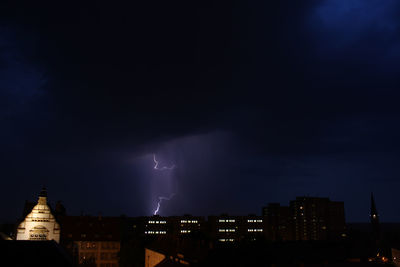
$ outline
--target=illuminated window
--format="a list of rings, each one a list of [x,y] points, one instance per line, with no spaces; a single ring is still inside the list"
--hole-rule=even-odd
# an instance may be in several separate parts
[[[225,220],[223,219],[219,219],[219,222],[225,222]]]
[[[232,242],[235,240],[231,238],[229,239],[219,239],[220,242]]]

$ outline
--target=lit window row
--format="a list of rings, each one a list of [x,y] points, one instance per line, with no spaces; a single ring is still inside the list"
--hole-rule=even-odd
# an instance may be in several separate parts
[[[166,231],[145,231],[145,234],[166,234]]]
[[[234,242],[234,239],[230,238],[232,239],[219,239],[220,242]]]
[[[181,223],[198,223],[198,220],[181,220]]]
[[[149,224],[166,224],[166,221],[148,221]]]
[[[235,219],[219,219],[219,222],[235,222]]]
[[[264,221],[261,219],[256,220],[254,219],[255,220],[249,219],[248,218],[247,222],[252,223],[256,223],[256,222],[260,223]]]
[[[190,233],[192,231],[190,230],[182,230],[179,232],[184,233]]]
[[[235,232],[235,229],[219,229],[219,232]]]
[[[248,232],[263,232],[263,229],[248,229]]]

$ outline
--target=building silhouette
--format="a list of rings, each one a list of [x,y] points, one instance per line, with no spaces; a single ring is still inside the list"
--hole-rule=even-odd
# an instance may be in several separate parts
[[[380,234],[379,215],[377,211],[377,210],[373,194],[371,191],[371,200],[370,215],[370,219],[372,230],[373,237],[375,241],[379,241],[380,235]]]
[[[284,241],[293,239],[293,235],[292,231],[291,222],[290,210],[288,206],[282,206],[278,203],[269,203],[267,206],[262,208],[262,216],[266,219],[267,225],[266,229],[268,238],[273,241]]]
[[[95,216],[67,216],[65,207],[58,201],[53,212],[47,203],[47,193],[44,188],[39,196],[38,203],[31,209],[28,201],[23,212],[27,214],[25,220],[20,224],[17,230],[17,240],[55,240],[67,251],[75,265],[96,266],[100,267],[107,266],[142,266],[150,263],[152,259],[157,259],[167,264],[180,262],[184,264],[190,264],[207,259],[213,259],[213,256],[206,255],[212,250],[218,263],[220,251],[229,248],[267,246],[282,245],[282,251],[289,249],[296,250],[299,244],[313,244],[316,242],[290,242],[294,241],[322,241],[328,244],[332,241],[337,241],[346,238],[345,227],[344,203],[330,200],[329,198],[309,197],[298,197],[294,200],[290,201],[288,206],[282,206],[278,203],[270,203],[262,209],[262,215],[254,214],[243,216],[224,214],[206,217],[188,215],[163,217],[158,215],[152,216],[131,217],[123,216],[117,217]],[[371,194],[371,222],[374,230],[379,236],[379,220],[373,196]]]
[[[290,212],[292,216],[293,224],[294,240],[331,240],[343,238],[345,234],[344,203],[342,202],[333,202],[328,199],[330,198],[306,197],[297,197],[296,200],[290,201]]]
[[[289,206],[282,206],[278,203],[271,203],[262,208],[263,216],[266,220],[267,239],[274,241],[282,241],[297,240],[301,241],[314,240],[339,240],[346,237],[345,228],[344,202],[329,201],[329,198],[309,197],[302,197],[298,197],[290,202]]]
[[[63,216],[60,221],[61,229],[61,243],[66,249],[72,257],[75,264],[96,266],[98,267],[109,266],[114,267],[118,266],[121,238],[120,230],[121,226],[121,217],[85,216]]]

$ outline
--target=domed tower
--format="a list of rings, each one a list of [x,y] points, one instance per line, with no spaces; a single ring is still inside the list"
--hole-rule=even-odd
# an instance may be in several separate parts
[[[17,229],[17,233],[16,240],[54,240],[59,244],[60,236],[60,227],[51,211],[49,206],[47,204],[47,192],[45,188],[43,188],[39,195],[38,203],[34,206],[32,210],[19,225]]]

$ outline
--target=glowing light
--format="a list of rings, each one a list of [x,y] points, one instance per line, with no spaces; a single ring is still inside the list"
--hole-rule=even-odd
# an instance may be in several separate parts
[[[159,171],[168,170],[173,170],[175,167],[174,163],[171,167],[170,165],[170,167],[164,166],[160,168],[159,166],[158,168],[159,163],[156,158],[155,154],[153,154],[153,160],[155,164],[153,168],[156,170],[161,170]]]
[[[159,201],[157,203],[157,207],[153,214],[153,215],[157,215],[161,206],[162,201],[165,200],[169,201],[170,200],[174,197],[175,194],[171,194],[171,196],[169,197],[162,197],[164,196],[159,197]]]
[[[155,164],[153,168],[154,170],[163,171],[170,171],[174,170],[176,166],[174,164],[169,167],[167,166],[159,167],[159,162],[156,158],[156,156],[157,155],[153,154],[153,158],[154,164]],[[174,196],[176,194],[172,193],[169,197],[162,196],[158,197],[158,200],[156,209],[154,210],[153,215],[157,215],[160,209],[162,201],[167,200],[167,201],[171,200]]]

